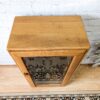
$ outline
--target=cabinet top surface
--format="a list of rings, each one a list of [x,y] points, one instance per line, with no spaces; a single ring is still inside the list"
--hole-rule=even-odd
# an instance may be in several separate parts
[[[51,50],[55,49],[59,50],[64,49],[87,49],[89,48],[89,44],[86,33],[84,29],[84,25],[83,24],[80,16],[29,16],[21,16],[23,17],[18,16],[20,17],[15,17],[15,18],[12,29],[10,37],[8,43],[8,50]]]

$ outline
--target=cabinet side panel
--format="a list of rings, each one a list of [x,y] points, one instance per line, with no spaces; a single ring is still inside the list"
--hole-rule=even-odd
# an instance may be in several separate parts
[[[23,62],[21,58],[22,57],[17,56],[15,52],[9,52],[14,60],[21,71],[26,79],[33,88],[35,85],[32,80],[29,74],[27,69],[26,68],[26,67]]]
[[[74,56],[68,70],[67,71],[67,72],[62,83],[62,85],[66,85],[73,74],[76,69],[80,63],[86,52],[85,50],[85,52],[76,56]]]

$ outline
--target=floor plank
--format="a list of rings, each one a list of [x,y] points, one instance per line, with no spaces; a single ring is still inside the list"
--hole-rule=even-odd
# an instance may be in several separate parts
[[[10,66],[0,66],[0,95],[11,94],[45,94],[43,93],[48,94],[58,94],[65,93],[63,94],[68,93],[68,94],[77,93],[100,93],[100,67],[92,68],[92,67],[87,65],[83,65],[79,66],[79,67],[76,71],[71,79],[67,85],[63,87],[31,87],[26,80],[20,71],[17,66],[13,65],[8,65]]]

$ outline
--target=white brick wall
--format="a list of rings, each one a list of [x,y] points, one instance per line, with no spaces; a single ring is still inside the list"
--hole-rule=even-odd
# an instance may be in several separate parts
[[[29,16],[36,15],[81,15],[83,18],[85,24],[86,30],[88,34],[90,42],[96,40],[100,40],[100,21],[100,0],[0,0],[0,65],[7,64],[14,64],[14,62],[6,50],[6,47],[8,39],[11,29],[13,21],[15,16],[21,16],[25,15]]]

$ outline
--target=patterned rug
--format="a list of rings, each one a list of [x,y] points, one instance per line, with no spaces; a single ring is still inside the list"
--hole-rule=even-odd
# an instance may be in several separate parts
[[[0,96],[0,100],[100,100],[100,94],[71,94],[67,95],[69,94],[65,95],[67,94],[63,94],[61,95],[36,95],[38,96],[34,95],[30,95],[16,96]]]

